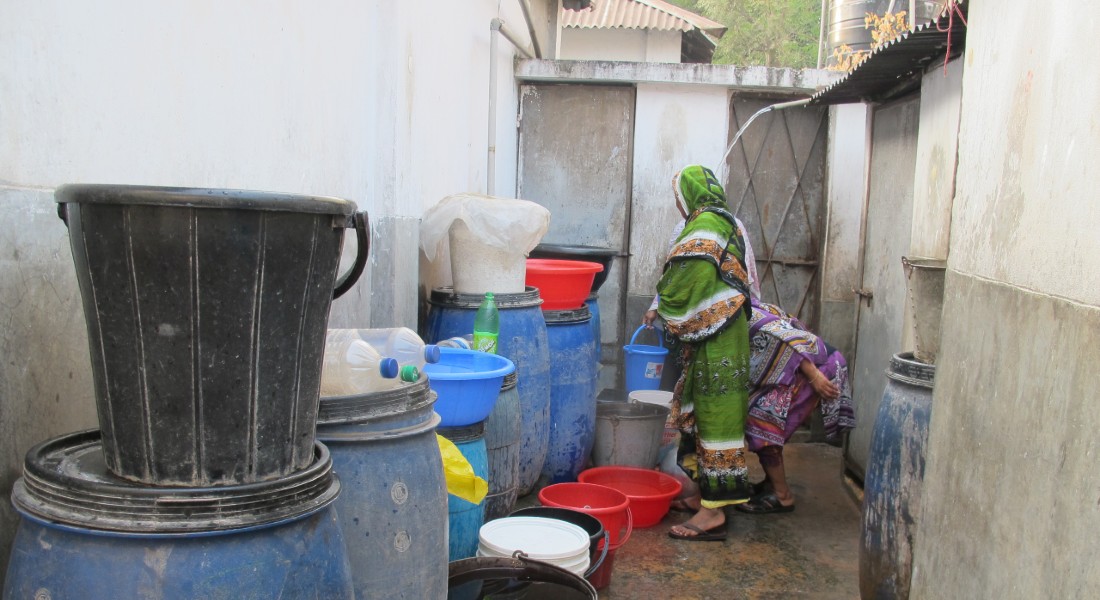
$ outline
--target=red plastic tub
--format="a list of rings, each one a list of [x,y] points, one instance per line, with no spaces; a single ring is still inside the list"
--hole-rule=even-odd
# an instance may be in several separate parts
[[[657,525],[669,511],[671,500],[681,492],[682,484],[673,477],[656,470],[621,466],[605,466],[592,468],[580,473],[578,480],[584,483],[600,485],[620,491],[629,498],[635,528],[644,528]]]
[[[578,308],[583,305],[591,291],[595,274],[604,270],[603,265],[594,262],[552,259],[530,259],[526,260],[526,285],[538,288],[543,303],[541,309],[546,310],[569,310]]]

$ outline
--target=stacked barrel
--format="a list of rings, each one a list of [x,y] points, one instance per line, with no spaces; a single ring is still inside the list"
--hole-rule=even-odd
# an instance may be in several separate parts
[[[35,597],[43,589],[56,598],[185,597],[353,598],[351,569],[333,504],[340,490],[329,450],[315,439],[322,354],[331,299],[353,285],[367,259],[367,218],[346,200],[248,191],[103,185],[66,185],[56,191],[60,215],[67,225],[88,328],[99,428],[41,442],[27,453],[23,476],[14,486],[13,503],[22,516],[5,584],[5,598]],[[360,251],[351,273],[336,282],[341,246],[347,228],[355,228]]]

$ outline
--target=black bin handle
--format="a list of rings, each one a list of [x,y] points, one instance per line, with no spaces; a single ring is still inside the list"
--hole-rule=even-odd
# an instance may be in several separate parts
[[[370,241],[369,218],[366,211],[358,211],[351,216],[352,226],[355,230],[357,239],[357,253],[354,263],[348,272],[339,278],[334,288],[333,299],[339,298],[354,286],[364,271],[370,248]]]

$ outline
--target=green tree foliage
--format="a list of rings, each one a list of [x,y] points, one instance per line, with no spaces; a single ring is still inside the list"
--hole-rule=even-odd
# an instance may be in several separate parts
[[[674,4],[727,26],[729,30],[719,41],[713,60],[717,64],[757,65],[799,68],[816,67],[821,18],[821,0],[667,0]]]

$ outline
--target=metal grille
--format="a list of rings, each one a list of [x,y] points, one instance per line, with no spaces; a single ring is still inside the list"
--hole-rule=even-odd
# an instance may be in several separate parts
[[[728,203],[744,225],[755,255],[762,297],[765,301],[777,304],[815,329],[819,312],[819,286],[817,282],[821,252],[823,247],[826,210],[824,188],[827,126],[827,107],[800,107],[764,113],[747,129],[727,159],[728,174],[726,186]],[[730,132],[735,132],[757,111],[786,98],[734,97],[731,103]]]

